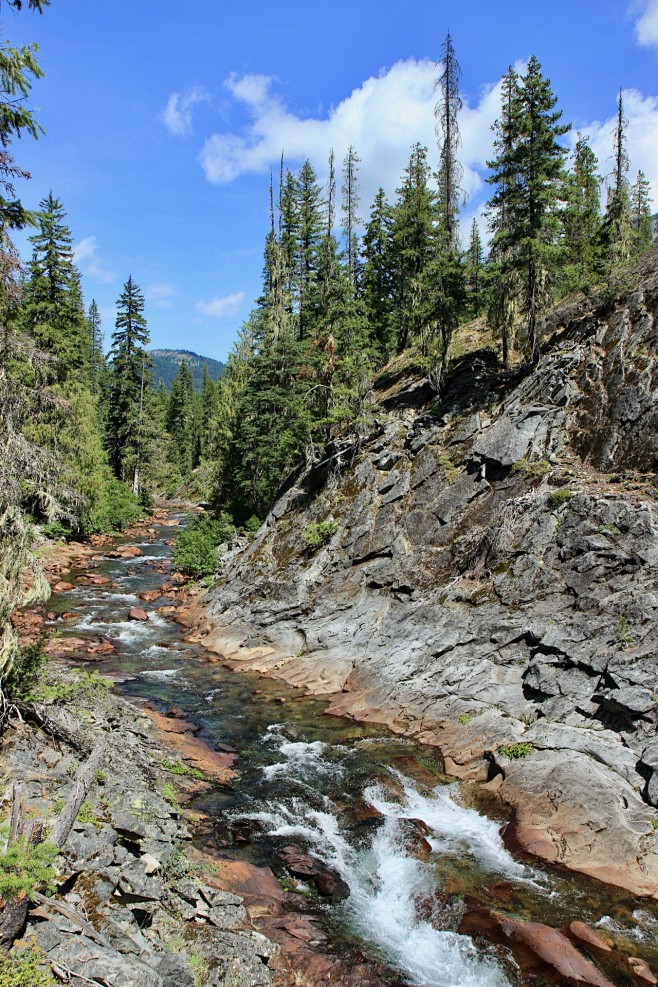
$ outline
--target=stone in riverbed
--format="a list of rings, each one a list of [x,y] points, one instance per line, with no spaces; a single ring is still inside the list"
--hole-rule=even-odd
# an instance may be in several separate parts
[[[158,589],[144,591],[139,594],[139,599],[145,602],[149,603],[154,601],[162,596],[162,591]]]
[[[134,621],[146,621],[149,619],[147,613],[141,608],[135,607],[131,608],[128,614],[128,619]]]
[[[69,592],[75,588],[73,584],[63,580],[61,580],[54,583],[51,588],[54,593],[58,593]]]

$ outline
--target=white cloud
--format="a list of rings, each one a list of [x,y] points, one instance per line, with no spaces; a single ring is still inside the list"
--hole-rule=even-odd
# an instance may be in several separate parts
[[[433,61],[412,59],[398,62],[389,69],[368,79],[328,112],[325,118],[303,117],[290,110],[273,90],[274,79],[263,75],[231,76],[225,84],[235,102],[246,112],[247,122],[240,130],[214,133],[205,142],[199,158],[209,182],[224,185],[247,173],[263,174],[278,163],[281,153],[293,168],[309,157],[321,181],[326,178],[329,149],[334,148],[339,169],[348,146],[352,143],[361,159],[359,170],[362,215],[367,212],[380,184],[390,197],[399,186],[413,144],[419,142],[429,149],[429,163],[434,168],[438,163],[433,111],[436,98],[433,86],[439,70]],[[463,144],[459,157],[464,167],[463,187],[469,198],[484,189],[481,172],[491,154],[491,126],[499,112],[501,87],[499,83],[484,89],[478,103],[472,107],[465,101],[460,123]]]
[[[177,291],[174,285],[165,282],[150,284],[145,290],[145,298],[157,307],[163,309],[169,309],[173,307],[174,301]]]
[[[632,4],[632,9],[639,12],[641,9],[642,13],[636,22],[635,29],[637,38],[640,44],[644,46],[658,46],[658,0],[635,0]]]
[[[171,94],[164,109],[159,116],[160,120],[173,136],[182,137],[190,136],[192,132],[192,108],[198,103],[210,101],[210,94],[202,87],[194,87],[182,93],[176,92]]]
[[[631,89],[622,91],[624,114],[628,122],[627,145],[630,162],[629,179],[632,184],[635,180],[638,170],[642,170],[650,183],[654,209],[658,207],[658,158],[655,151],[658,146],[658,97],[644,96],[638,90]],[[580,128],[583,133],[589,135],[591,146],[599,160],[599,170],[604,175],[611,173],[614,165],[613,154],[617,120],[615,111],[606,121],[595,121]]]
[[[202,300],[197,302],[195,306],[196,312],[203,317],[219,319],[231,316],[237,311],[245,299],[245,293],[241,291],[222,298],[215,298],[208,302]]]
[[[115,280],[115,272],[109,268],[98,254],[97,237],[89,236],[74,245],[73,252],[74,263],[84,275],[99,283],[107,284]]]

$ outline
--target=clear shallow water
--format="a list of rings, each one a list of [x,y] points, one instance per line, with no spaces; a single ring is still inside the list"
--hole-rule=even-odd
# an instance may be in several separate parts
[[[146,556],[102,561],[94,571],[109,576],[115,586],[81,586],[50,601],[55,613],[75,611],[79,616],[56,623],[64,634],[97,640],[102,636],[114,642],[118,652],[98,666],[100,671],[127,673],[136,677],[123,687],[126,693],[176,707],[202,727],[200,736],[212,743],[230,743],[238,750],[240,777],[233,787],[215,788],[198,806],[216,818],[222,851],[271,866],[307,898],[307,910],[317,912],[329,932],[333,950],[359,948],[390,967],[405,983],[429,987],[500,987],[521,983],[514,968],[497,950],[455,932],[466,901],[555,926],[578,917],[612,935],[626,954],[642,956],[658,969],[657,909],[596,883],[515,858],[503,844],[498,807],[476,800],[467,804],[459,785],[443,777],[437,753],[378,729],[321,715],[326,702],[300,698],[298,692],[277,681],[233,672],[203,661],[203,650],[182,641],[183,630],[138,597],[139,592],[161,586],[167,577],[155,567],[168,557],[172,529],[162,527],[154,542],[137,542]],[[331,906],[304,883],[290,880],[276,851],[290,843],[313,853],[347,882],[351,893],[345,901]],[[409,836],[409,819],[422,820],[428,829],[429,854],[419,860]],[[128,610],[137,604],[149,613],[149,622],[127,621]],[[234,825],[249,826],[251,841],[231,843]],[[534,987],[551,982],[536,978],[526,982]],[[633,980],[615,979],[623,987]]]

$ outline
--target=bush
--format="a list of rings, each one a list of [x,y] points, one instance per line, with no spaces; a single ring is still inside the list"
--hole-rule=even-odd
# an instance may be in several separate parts
[[[22,948],[16,948],[10,953],[0,952],[0,987],[50,987],[57,983],[51,974],[42,964],[45,958],[36,946],[36,939],[33,944],[26,945]]]
[[[3,683],[3,687],[9,699],[15,701],[27,701],[32,696],[42,680],[45,666],[47,662],[47,656],[43,654],[39,643],[21,649]]]
[[[218,571],[219,565],[216,549],[218,545],[229,540],[234,535],[236,530],[230,515],[222,513],[218,519],[207,515],[201,515],[196,517],[176,534],[173,551],[174,564],[179,570],[198,579]]]
[[[574,495],[573,491],[566,488],[562,488],[552,492],[548,498],[550,506],[555,507],[559,507],[571,499]]]
[[[56,872],[54,864],[54,860],[58,853],[58,848],[52,843],[44,842],[34,845],[24,839],[20,839],[10,846],[5,846],[4,852],[0,853],[0,899],[17,899],[25,896],[31,898],[35,890],[54,891],[54,880]],[[6,841],[8,834],[8,827],[2,827],[2,834]]]
[[[551,466],[549,462],[545,460],[533,461],[532,462],[526,459],[520,459],[514,463],[511,470],[512,474],[520,475],[528,478],[544,476],[550,472]]]
[[[301,537],[307,549],[312,553],[317,551],[329,542],[338,529],[338,524],[334,521],[324,521],[307,525],[303,531]]]
[[[501,744],[498,748],[498,753],[512,760],[520,759],[529,755],[533,749],[533,745],[529,742],[518,742],[520,743],[508,744]]]
[[[140,519],[144,514],[143,507],[127,485],[112,476],[106,484],[102,494],[92,512],[89,524],[90,530],[96,532],[105,532],[115,530],[122,530]]]

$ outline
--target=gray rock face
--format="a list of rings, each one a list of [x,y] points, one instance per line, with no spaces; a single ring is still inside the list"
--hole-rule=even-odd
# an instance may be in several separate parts
[[[499,744],[526,740],[535,746],[525,765],[546,757],[575,757],[579,765],[590,765],[611,791],[623,789],[619,812],[606,816],[601,833],[622,833],[625,814],[641,820],[643,834],[633,825],[620,844],[631,861],[613,880],[658,895],[658,844],[651,827],[658,791],[655,745],[658,698],[658,517],[651,475],[637,473],[621,485],[612,473],[653,470],[658,459],[658,251],[651,253],[639,273],[639,290],[611,311],[572,306],[557,310],[543,328],[554,335],[534,372],[506,373],[486,350],[462,359],[448,381],[440,404],[427,413],[415,385],[386,395],[371,439],[362,445],[359,458],[327,473],[320,468],[303,476],[276,506],[252,543],[232,560],[206,599],[204,643],[237,665],[279,675],[318,694],[338,693],[331,711],[379,720],[442,747],[455,774],[487,778],[487,759]],[[340,525],[335,538],[311,560],[302,549],[301,533],[307,524],[331,517]],[[593,833],[591,851],[575,840],[562,862],[594,874],[594,857],[609,854],[607,839]],[[567,823],[588,826],[587,808],[575,791],[587,772],[579,767],[571,785],[565,777],[561,797],[579,807]],[[460,713],[476,724],[464,750]]]

